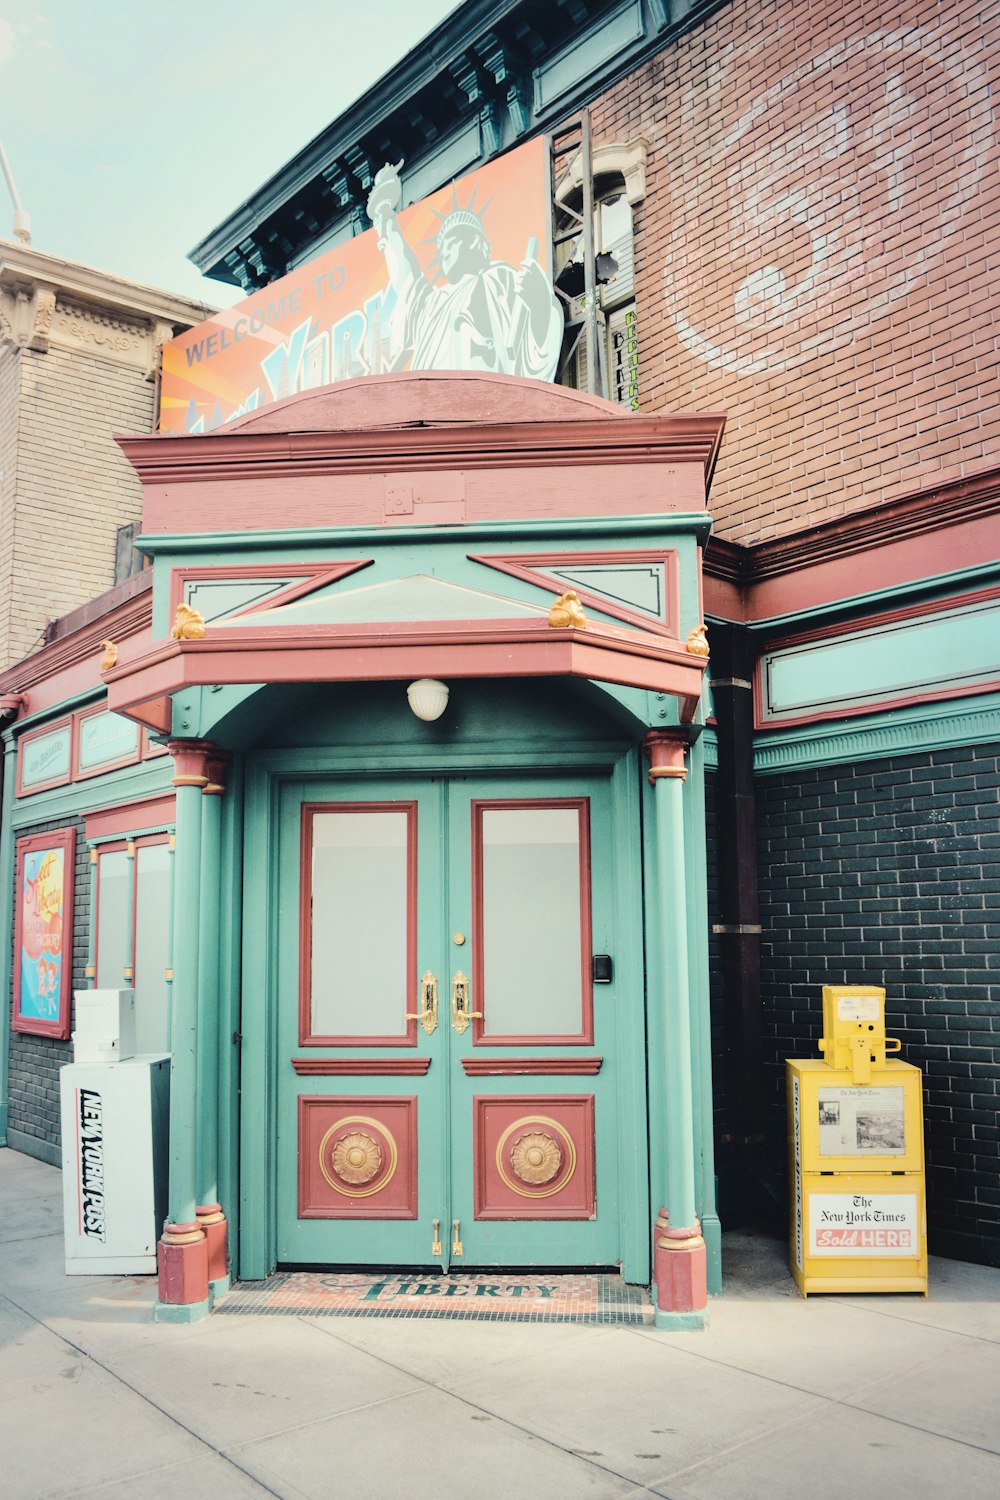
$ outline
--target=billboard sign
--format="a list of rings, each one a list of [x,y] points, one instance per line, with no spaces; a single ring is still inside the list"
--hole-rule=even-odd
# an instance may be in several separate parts
[[[358,376],[408,370],[479,370],[554,380],[563,330],[563,313],[551,285],[549,224],[551,216],[547,142],[539,137],[403,210],[398,166],[387,164],[376,175],[366,205],[372,228],[298,268],[166,344],[163,357],[160,430],[180,433],[205,432],[293,393]]]

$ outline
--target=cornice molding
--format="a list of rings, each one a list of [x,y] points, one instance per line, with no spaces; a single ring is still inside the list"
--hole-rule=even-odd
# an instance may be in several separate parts
[[[704,563],[706,574],[744,587],[814,565],[835,560],[995,514],[1000,508],[1000,469],[993,469],[864,509],[778,538],[746,547],[712,536],[706,549]]]
[[[659,418],[634,416],[620,422],[603,419],[504,424],[476,423],[407,429],[276,433],[224,432],[182,437],[115,437],[144,484],[193,482],[222,479],[240,483],[250,478],[322,477],[333,474],[383,472],[387,469],[414,471],[465,470],[497,466],[518,468],[638,463],[699,464],[709,485],[718,455],[725,419],[720,415]]]
[[[47,291],[135,319],[144,318],[151,322],[163,321],[187,327],[204,320],[216,310],[211,306],[135,282],[0,237],[0,288],[15,295],[22,293],[31,295],[38,290]]]
[[[16,803],[11,815],[11,827],[18,829],[68,816],[83,816],[94,811],[95,791],[93,781],[88,780],[65,785],[51,791],[37,793]],[[171,793],[170,781],[173,765],[171,758],[164,756],[116,771],[112,790],[107,788],[107,806],[141,801]]]
[[[758,733],[754,741],[754,773],[762,776],[805,770],[828,764],[859,761],[926,752],[979,743],[1000,742],[1000,695],[992,694],[971,708],[968,699],[931,708],[911,709],[856,720],[847,727],[843,721],[801,729]]]
[[[352,153],[386,155],[383,142],[392,140],[394,153],[406,156],[408,173],[416,178],[434,155],[471,123],[480,129],[479,165],[544,130],[554,128],[688,30],[700,24],[729,0],[692,0],[668,5],[662,0],[618,0],[618,4],[558,5],[551,0],[466,0],[427,37],[189,252],[190,259],[207,274],[236,285],[246,285],[242,276],[270,243],[285,244],[286,263],[276,274],[308,257],[309,241],[300,236],[294,245],[294,209],[309,199],[314,205],[332,171],[356,176]],[[618,18],[639,24],[630,41],[625,36],[611,58],[589,56],[585,43]],[[540,73],[558,60],[572,73],[544,103],[538,87]]]
[[[56,622],[54,628],[59,635],[38,651],[0,674],[0,693],[24,692],[59,672],[100,654],[103,639],[111,637],[118,643],[148,627],[152,619],[152,571],[138,575]]]

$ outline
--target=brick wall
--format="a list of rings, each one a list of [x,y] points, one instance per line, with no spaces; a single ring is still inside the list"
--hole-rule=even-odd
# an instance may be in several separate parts
[[[996,1171],[1000,1138],[1000,986],[996,958],[1000,940],[1000,747],[976,745],[923,755],[811,770],[758,781],[762,967],[768,1123],[773,1165],[783,1171],[785,1144],[784,1058],[818,1056],[822,983],[871,983],[886,986],[888,1034],[902,1039],[902,1058],[924,1070],[930,1251],[1000,1265],[1000,1188]]]
[[[0,539],[10,558],[11,604],[2,666],[18,660],[36,648],[47,619],[60,617],[109,588],[114,582],[116,528],[140,517],[142,486],[112,437],[114,433],[150,432],[154,414],[154,387],[139,368],[53,345],[47,353],[21,350],[19,388],[17,392],[18,472],[16,515],[5,517]]]
[[[9,1043],[9,1080],[8,1143],[15,1148],[56,1165],[61,1164],[60,1141],[59,1071],[65,1063],[72,1061],[72,1041],[8,1031]],[[19,833],[18,837],[73,827],[76,831],[72,957],[74,989],[85,987],[89,925],[90,879],[88,850],[82,820],[72,818],[56,822],[46,822]],[[12,992],[5,999],[7,1017],[12,1013]],[[75,1022],[71,1004],[71,1032]]]
[[[727,412],[730,423],[711,498],[718,532],[747,543],[988,468],[1000,460],[1000,399],[990,268],[1000,261],[1000,6],[989,0],[833,0],[735,0],[614,88],[593,109],[595,141],[649,140],[646,198],[635,214],[641,400],[647,410]]]

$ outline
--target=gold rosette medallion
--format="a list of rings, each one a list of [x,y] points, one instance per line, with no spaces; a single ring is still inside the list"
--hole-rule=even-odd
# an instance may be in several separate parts
[[[549,1135],[536,1131],[520,1137],[513,1146],[510,1155],[510,1165],[517,1178],[535,1187],[552,1181],[558,1173],[564,1156],[555,1140]]]
[[[350,1197],[368,1197],[382,1191],[394,1176],[399,1161],[396,1140],[380,1121],[359,1115],[340,1119],[325,1132],[318,1151],[320,1169],[327,1184],[338,1193]]]

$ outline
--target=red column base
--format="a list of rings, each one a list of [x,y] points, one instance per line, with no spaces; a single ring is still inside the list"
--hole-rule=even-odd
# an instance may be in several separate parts
[[[161,1304],[188,1305],[206,1302],[209,1294],[208,1242],[202,1229],[196,1224],[167,1224],[157,1248],[158,1280],[158,1296]]]
[[[213,1283],[223,1280],[228,1274],[227,1222],[219,1203],[197,1206],[196,1213],[198,1226],[204,1230],[207,1243],[208,1265],[208,1280]]]
[[[699,1222],[688,1228],[673,1228],[668,1226],[665,1213],[661,1212],[657,1220],[654,1241],[654,1273],[658,1310],[664,1313],[702,1314],[707,1307],[707,1258],[706,1249]]]

